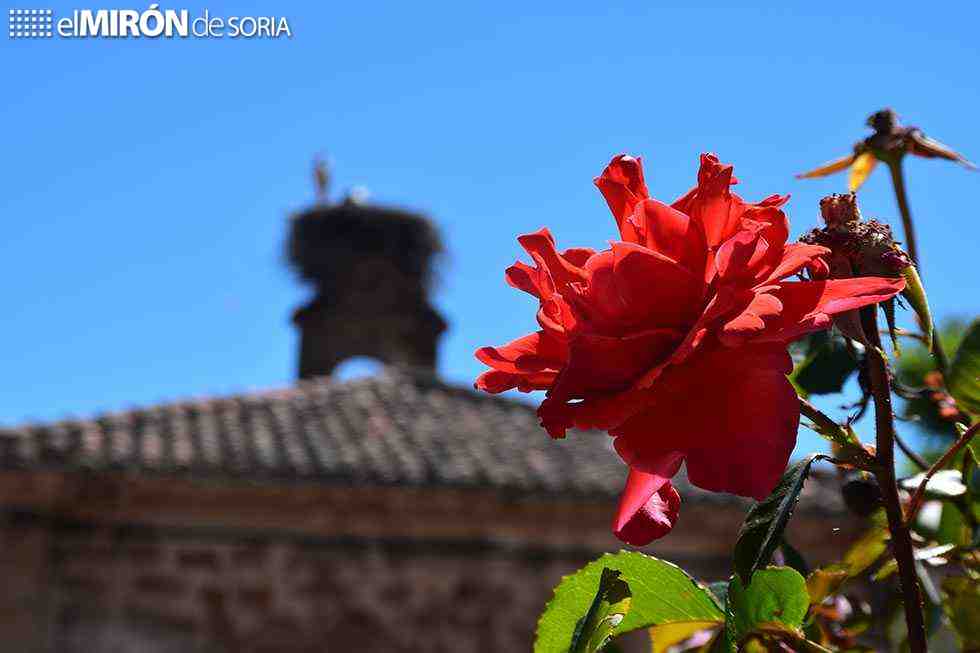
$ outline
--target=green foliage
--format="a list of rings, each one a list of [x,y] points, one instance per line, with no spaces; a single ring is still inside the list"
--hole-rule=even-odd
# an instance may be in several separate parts
[[[948,502],[943,504],[939,524],[933,538],[941,544],[952,544],[956,545],[969,544],[971,537],[970,531],[961,509],[956,505]]]
[[[637,552],[622,551],[616,554],[606,554],[562,580],[539,620],[534,648],[535,653],[566,653],[581,618],[588,613],[595,600],[603,569],[620,571],[619,578],[628,585],[632,596],[629,610],[621,622],[609,633],[613,636],[641,628],[676,622],[723,622],[724,615],[712,594],[675,565]]]
[[[769,563],[773,553],[782,541],[783,534],[798,500],[813,463],[819,459],[827,459],[822,455],[812,454],[792,466],[785,472],[773,492],[763,501],[754,505],[750,510],[740,530],[734,551],[735,571],[744,583],[750,583],[754,572]]]
[[[780,552],[782,553],[784,564],[796,570],[802,575],[806,576],[811,571],[802,553],[783,539],[779,547]]]
[[[914,560],[929,560],[927,559],[941,556],[956,548],[954,544],[944,544],[936,546],[918,549],[914,551]],[[894,558],[890,558],[877,570],[873,576],[874,581],[878,581],[888,577],[897,571],[897,562]]]
[[[943,592],[945,596],[944,608],[961,641],[962,651],[975,651],[980,650],[980,579],[965,577],[952,577],[946,579],[943,584]]]
[[[980,416],[980,318],[971,324],[965,332],[960,346],[952,362],[948,380],[948,389],[957,402],[958,408],[975,416]]]
[[[808,593],[812,604],[818,604],[837,591],[850,576],[845,565],[835,564],[813,570],[807,577],[806,584]]]
[[[811,572],[805,581],[812,603],[817,604],[829,596],[838,592],[846,581],[860,574],[873,564],[885,553],[890,536],[887,528],[881,525],[875,525],[861,536],[846,552],[841,562],[828,565]]]
[[[810,603],[805,580],[799,573],[789,567],[771,567],[756,572],[747,586],[742,583],[738,575],[733,576],[729,584],[726,628],[729,633],[730,641],[740,644],[753,633],[767,633],[771,635],[783,632],[804,640],[801,628]]]
[[[917,316],[930,351],[932,350],[933,332],[933,322],[925,291],[915,265],[910,265],[902,271],[906,282],[906,287],[902,294],[915,312]]]
[[[848,550],[843,557],[843,567],[847,572],[849,577],[856,576],[875,563],[886,550],[890,534],[885,526],[874,526],[863,534]]]
[[[563,579],[539,621],[534,653],[597,653],[614,649],[613,637],[642,628],[649,629],[653,653],[663,653],[701,631],[710,631],[714,637],[698,651],[751,651],[784,650],[827,653],[826,645],[837,650],[866,650],[856,638],[868,627],[870,612],[844,624],[838,606],[848,602],[838,595],[844,583],[878,566],[873,581],[880,582],[895,572],[896,564],[888,553],[889,532],[881,509],[870,514],[870,527],[848,550],[841,561],[808,573],[804,558],[784,541],[784,533],[815,461],[828,457],[814,454],[789,467],[770,496],[751,507],[739,533],[734,552],[734,574],[729,582],[705,588],[673,564],[634,551],[608,554]],[[980,482],[972,447],[965,447],[946,469],[935,474],[927,487],[926,498],[943,502],[939,526],[913,526],[921,537],[914,557],[928,612],[929,633],[944,623],[943,612],[959,633],[965,650],[980,650],[980,583],[971,576],[951,578],[944,584],[942,597],[927,572],[927,565],[962,563],[980,540],[976,498]],[[808,342],[806,354],[793,372],[793,381],[803,395],[838,391],[855,369],[853,356],[840,338],[825,336]],[[948,387],[961,409],[976,413],[980,405],[980,324],[977,320],[966,332],[962,346],[954,357]],[[897,362],[902,383],[913,390],[927,386],[925,375],[935,369],[933,360],[924,347],[910,347]],[[824,436],[838,444],[837,455],[863,469],[868,456],[850,427],[823,424]],[[952,423],[941,420],[926,391],[922,396],[939,433],[954,435]],[[942,334],[947,350],[955,350],[961,330],[951,325]],[[790,567],[767,567],[778,548]],[[914,493],[923,475],[902,481],[905,489]],[[930,390],[941,390],[932,376]],[[907,403],[907,410],[916,409],[914,401]]]
[[[826,394],[840,392],[848,378],[857,370],[857,362],[842,337],[824,332],[817,332],[807,337],[797,348],[802,351],[802,358],[796,365],[790,378],[803,397],[815,394]]]
[[[935,360],[923,344],[917,345],[903,348],[902,355],[895,360],[898,379],[902,384],[911,388],[921,388],[925,386],[925,378],[928,373],[936,369]],[[928,433],[948,438],[953,436],[953,431],[949,422],[938,415],[935,404],[926,397],[904,399],[903,415],[907,418],[917,420],[919,426]],[[952,320],[945,323],[939,330],[939,336],[948,355],[954,359],[964,335],[966,326],[963,322]]]
[[[574,634],[570,649],[571,653],[595,653],[601,650],[609,641],[615,628],[620,624],[630,610],[632,594],[627,583],[620,579],[621,572],[604,568],[601,574],[599,585],[593,602],[587,614],[580,622]]]

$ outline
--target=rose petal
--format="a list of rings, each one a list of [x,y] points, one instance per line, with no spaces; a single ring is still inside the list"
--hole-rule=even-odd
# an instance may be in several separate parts
[[[528,293],[540,299],[546,299],[556,292],[550,275],[546,270],[531,266],[519,261],[506,270],[505,277],[507,283],[513,287]]]
[[[551,371],[544,371],[536,373],[522,374],[513,374],[496,370],[489,370],[480,375],[474,384],[475,388],[492,394],[496,394],[513,389],[517,389],[522,392],[530,392],[536,390],[546,390],[552,386],[557,376],[557,372]]]
[[[616,337],[593,334],[582,334],[571,339],[568,344],[568,361],[548,395],[554,399],[578,399],[597,392],[617,392],[627,389],[637,375],[668,356],[682,339],[682,333],[673,329],[655,329],[622,337]]]
[[[633,213],[629,220],[635,225],[642,245],[675,261],[694,275],[702,278],[707,252],[705,236],[699,224],[683,213],[657,200],[647,199],[637,204]]]
[[[642,246],[619,242],[612,244],[613,269],[617,289],[625,310],[623,321],[629,324],[638,323],[650,326],[665,327],[687,327],[697,319],[704,290],[704,285],[701,279],[670,259]]]
[[[636,389],[632,388],[624,391],[602,394],[574,403],[568,403],[566,399],[559,399],[552,397],[546,397],[539,407],[537,413],[542,425],[552,437],[564,437],[566,430],[570,428],[609,430],[618,426],[646,408],[652,391],[645,389]]]
[[[597,252],[594,249],[585,247],[568,248],[562,252],[561,256],[575,266],[580,267],[585,267],[587,260]]]
[[[902,278],[858,277],[856,278],[821,281],[783,282],[772,292],[783,303],[783,309],[777,319],[767,322],[767,327],[757,340],[762,341],[789,342],[811,332],[829,327],[833,315],[887,300],[900,292],[906,284]]]
[[[826,263],[820,258],[829,254],[830,250],[822,246],[796,243],[783,247],[781,260],[772,268],[761,282],[763,284],[770,284],[781,280],[798,273],[805,268],[809,270],[814,277],[825,277],[828,272]]]
[[[769,253],[769,243],[759,234],[743,229],[725,241],[719,248],[714,262],[718,277],[725,283],[732,284],[737,284],[741,281],[743,286],[752,286],[756,272]]]
[[[684,365],[669,367],[651,390],[650,403],[644,411],[609,432],[616,437],[615,448],[630,467],[651,472],[667,452],[682,451],[687,458],[688,476],[692,483],[707,490],[733,493],[761,499],[768,495],[784,470],[796,440],[799,411],[795,392],[785,376],[792,368],[790,357],[782,345],[756,345],[729,349],[716,346],[696,352]]]
[[[613,531],[617,538],[634,546],[643,546],[667,534],[673,527],[677,520],[681,498],[668,479],[675,474],[682,460],[680,454],[674,453],[671,470],[662,475],[649,474],[631,469],[624,489],[613,525]]]
[[[631,469],[617,509],[617,514],[614,524],[614,530],[619,530],[632,516],[646,504],[650,497],[666,484],[677,474],[683,461],[683,454],[679,452],[666,452],[651,468],[656,472],[647,472]]]
[[[568,358],[568,351],[565,343],[551,336],[546,331],[540,331],[519,338],[501,347],[482,347],[475,352],[476,358],[485,364],[502,372],[515,373],[539,372],[545,369],[559,370]]]
[[[538,265],[549,273],[556,289],[563,293],[572,282],[586,282],[587,276],[584,270],[562,257],[557,251],[554,239],[548,229],[544,228],[537,232],[522,235],[518,237],[518,241],[532,257]]]
[[[697,187],[674,203],[672,207],[687,214],[701,225],[709,248],[714,248],[733,234],[738,226],[744,204],[732,195],[729,188],[733,183],[733,166],[721,164],[717,156],[713,154],[702,154]]]
[[[622,239],[631,242],[639,242],[633,226],[626,219],[632,214],[636,204],[650,196],[644,180],[641,158],[620,154],[613,158],[600,177],[595,178],[594,182],[603,195],[619,227]]]
[[[764,331],[768,320],[778,318],[783,309],[783,305],[778,298],[771,294],[765,293],[758,293],[741,313],[724,324],[719,335],[720,341],[727,346],[732,347],[737,346],[746,342]]]

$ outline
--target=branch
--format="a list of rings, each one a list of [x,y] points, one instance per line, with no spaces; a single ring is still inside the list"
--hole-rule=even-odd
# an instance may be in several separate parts
[[[804,398],[798,397],[800,412],[812,421],[818,426],[830,430],[840,430],[842,427],[837,422],[817,408]]]
[[[904,520],[895,474],[894,446],[896,441],[891,400],[890,378],[886,360],[882,351],[876,321],[876,306],[861,310],[865,333],[870,336],[871,344],[865,357],[875,409],[877,468],[873,471],[880,489],[887,517],[892,550],[898,566],[908,638],[909,650],[913,653],[924,653],[928,651],[923,614],[921,590],[918,580],[910,534]]]
[[[910,524],[921,507],[929,480],[939,471],[945,468],[960,450],[967,445],[980,428],[980,423],[976,423],[965,431],[960,437],[928,470],[912,497],[905,518],[906,525]]]
[[[919,256],[913,221],[906,192],[902,167],[902,154],[901,154],[886,161],[891,174],[895,194],[902,220],[907,250],[918,272],[922,275],[922,268]],[[932,350],[938,370],[946,377],[949,366],[949,360],[940,337],[938,329],[933,326],[933,335]]]
[[[814,431],[838,445],[834,452],[841,457],[830,461],[839,466],[855,467],[867,471],[872,471],[877,464],[873,455],[862,444],[850,428],[840,424],[824,413],[802,397],[798,397],[800,412],[814,423]]]
[[[902,328],[894,328],[894,334],[901,337],[906,337],[917,341],[926,347],[930,344],[925,335],[917,332],[912,332]],[[879,335],[891,335],[891,331],[883,329],[879,329]]]

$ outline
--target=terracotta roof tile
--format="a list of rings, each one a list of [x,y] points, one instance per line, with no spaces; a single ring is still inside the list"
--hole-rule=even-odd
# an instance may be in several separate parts
[[[611,497],[619,494],[625,479],[626,468],[611,449],[609,436],[599,432],[573,432],[564,440],[552,441],[539,426],[533,408],[521,402],[486,395],[439,381],[429,374],[391,371],[379,376],[339,383],[323,380],[305,381],[292,388],[224,398],[182,402],[104,415],[95,418],[0,429],[0,470],[45,469],[72,471],[124,471],[160,475],[273,483],[301,482],[427,486],[490,487],[520,495],[554,493]],[[833,479],[818,476],[808,487],[801,509],[836,512],[843,510]],[[682,474],[675,481],[685,501],[730,501],[730,496],[708,494],[690,486]]]

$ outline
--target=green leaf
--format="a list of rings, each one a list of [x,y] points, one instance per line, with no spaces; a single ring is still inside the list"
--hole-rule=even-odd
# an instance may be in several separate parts
[[[980,319],[973,321],[968,328],[953,360],[947,380],[948,389],[961,409],[974,415],[980,415]]]
[[[905,347],[901,357],[895,360],[895,370],[900,380],[904,385],[915,388],[923,388],[931,377],[933,385],[936,380],[936,360],[921,343]],[[939,435],[945,439],[953,435],[952,426],[948,420],[940,415],[937,403],[929,396],[922,394],[901,401],[903,417],[915,420],[917,427],[931,434]],[[968,325],[956,320],[946,320],[942,327],[936,330],[935,338],[941,342],[950,360],[954,360]]]
[[[756,630],[791,645],[791,650],[801,653],[831,653],[830,650],[814,642],[809,640],[797,629],[790,628],[778,623],[761,624]]]
[[[740,642],[747,636],[760,629],[776,624],[798,633],[807,612],[810,602],[805,579],[796,571],[787,567],[772,567],[756,571],[749,586],[744,586],[737,575],[733,576],[729,584],[728,603],[731,614],[729,622],[735,642]]]
[[[813,454],[796,463],[785,472],[773,492],[763,501],[754,505],[750,510],[739,532],[734,552],[735,571],[746,584],[750,583],[753,573],[758,569],[768,564],[774,552],[782,540],[783,533],[797,503],[812,464],[819,459],[827,459],[825,455]]]
[[[806,576],[810,572],[810,568],[801,552],[799,551],[783,538],[780,544],[779,549],[783,556],[784,564],[796,570],[802,575]]]
[[[952,503],[943,503],[939,524],[935,535],[935,539],[938,543],[944,544],[964,545],[970,543],[970,529],[959,507]]]
[[[942,561],[942,556],[957,548],[955,544],[943,544],[931,547],[916,549],[913,554],[913,559],[919,561],[937,559],[936,562]],[[871,577],[875,581],[880,581],[890,576],[896,572],[898,567],[897,562],[894,558],[888,558]]]
[[[980,460],[978,457],[977,451],[972,443],[965,445],[963,467],[963,478],[969,492],[972,496],[980,496]]]
[[[632,594],[630,609],[612,635],[617,635],[641,628],[673,622],[708,621],[722,622],[724,614],[714,598],[707,590],[675,565],[637,552],[622,551],[616,554],[606,554],[563,579],[556,588],[553,599],[549,602],[539,620],[534,648],[535,653],[566,653],[580,618],[588,612],[593,601],[604,568],[621,572],[620,578],[628,585]]]
[[[599,584],[595,597],[588,612],[574,633],[570,649],[571,653],[597,653],[609,642],[615,629],[623,620],[630,609],[632,596],[628,584],[620,579],[621,572],[605,568],[601,572]]]
[[[943,590],[945,595],[944,608],[953,626],[960,638],[963,651],[974,651],[980,648],[980,583],[973,579],[965,577],[950,577],[943,582]]]
[[[865,532],[846,552],[843,559],[843,567],[847,570],[849,578],[859,574],[870,566],[885,552],[890,535],[886,527],[876,526]]]
[[[845,382],[857,369],[857,362],[848,350],[842,338],[830,336],[825,332],[819,332],[810,336],[805,358],[795,366],[791,378],[795,385],[807,395],[836,393],[841,391]]]
[[[902,274],[906,282],[906,288],[901,292],[916,313],[920,325],[922,329],[925,341],[929,343],[928,350],[932,352],[933,332],[933,323],[925,291],[917,271],[914,265],[910,265],[903,270]]]
[[[845,565],[830,565],[815,570],[807,576],[806,585],[811,603],[815,605],[820,603],[829,596],[835,593],[850,576]]]

